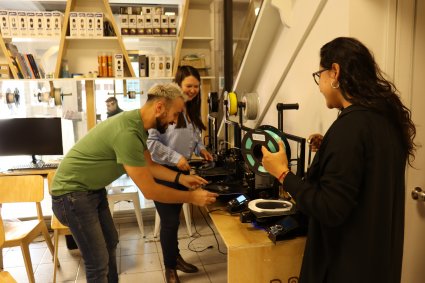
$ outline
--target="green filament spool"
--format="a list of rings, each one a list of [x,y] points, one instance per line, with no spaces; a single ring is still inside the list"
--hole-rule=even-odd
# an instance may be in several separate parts
[[[248,131],[244,136],[242,143],[242,155],[249,169],[259,175],[266,176],[269,174],[262,165],[262,159],[263,155],[261,149],[262,146],[264,146],[271,152],[277,152],[279,148],[278,142],[282,140],[285,148],[288,160],[290,160],[291,153],[289,144],[284,134],[274,127],[267,125],[263,125],[258,128],[254,130]]]

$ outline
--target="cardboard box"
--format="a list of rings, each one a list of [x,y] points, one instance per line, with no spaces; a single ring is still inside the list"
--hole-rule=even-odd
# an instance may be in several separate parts
[[[133,15],[128,15],[128,22],[129,34],[132,35],[136,35],[137,33],[137,15],[135,15],[131,14]]]
[[[103,29],[103,13],[95,13],[95,37],[103,37],[104,32]]]
[[[150,15],[145,15],[145,21],[144,19],[145,27],[145,33],[146,35],[150,35],[153,34],[152,23],[152,15],[148,14]]]
[[[18,22],[19,32],[20,36],[25,37],[29,36],[28,35],[27,22],[26,12],[24,11],[18,11],[17,14],[18,18]]]
[[[19,28],[18,17],[17,11],[8,11],[9,23],[10,30],[10,34],[12,37],[16,36],[20,36],[20,32]]]
[[[86,17],[86,13],[84,12],[78,12],[78,25],[77,23],[78,29],[78,37],[87,37],[87,28]]]
[[[43,12],[35,12],[35,17],[36,21],[35,25],[36,31],[36,35],[37,37],[41,37],[45,36],[44,25],[44,17]]]
[[[158,35],[162,34],[161,33],[161,15],[153,15],[152,18],[152,26],[153,34]]]
[[[35,12],[29,11],[30,12],[26,12],[27,24],[28,36],[31,37],[35,37],[37,36],[36,21],[36,16]]]
[[[150,55],[149,58],[149,66],[148,70],[149,76],[150,77],[152,78],[157,77],[157,56],[153,55]]]
[[[70,36],[73,37],[78,37],[78,13],[76,12],[71,12],[70,15]]]
[[[43,12],[44,20],[45,26],[44,24],[45,36],[51,37],[52,35],[53,37],[53,21],[52,12]]]
[[[114,76],[118,78],[120,78],[124,77],[124,59],[123,54],[115,54],[114,57]]]
[[[145,33],[144,27],[145,29],[144,20],[144,15],[137,15],[136,20],[136,26],[137,34],[140,35],[144,35]]]
[[[180,63],[181,66],[191,66],[195,68],[200,69],[206,68],[205,59],[202,57],[200,57],[196,59],[189,59],[191,60],[185,59],[187,60],[181,60]]]
[[[148,6],[143,6],[142,9],[142,14],[145,15],[152,15],[153,10],[152,7]]]
[[[57,11],[53,11],[52,14],[52,24],[53,30],[52,28],[53,36],[58,37],[62,36],[61,35],[62,25],[63,18],[63,14],[61,12]]]
[[[168,18],[169,27],[168,30],[170,35],[177,35],[177,16],[175,15],[169,15]]]
[[[129,33],[129,15],[125,14],[120,14],[119,17],[121,32],[122,35],[128,35]]]
[[[148,56],[144,55],[139,55],[139,77],[149,77],[149,63]]]
[[[9,21],[8,11],[4,10],[0,10],[0,19],[1,23],[0,26],[1,32],[3,37],[9,37],[11,36],[10,32]]]
[[[160,23],[161,33],[163,35],[168,35],[169,33],[169,20],[167,15],[161,15],[161,25]]]
[[[157,70],[156,76],[159,77],[165,77],[165,60],[164,55],[161,55],[157,56]]]
[[[87,12],[86,15],[86,26],[87,36],[90,37],[94,37],[95,33],[95,13],[89,12]]]
[[[166,55],[165,57],[164,55],[165,67],[165,72],[164,76],[167,77],[172,77],[172,73],[173,69],[172,68],[172,64],[173,60],[171,55]]]

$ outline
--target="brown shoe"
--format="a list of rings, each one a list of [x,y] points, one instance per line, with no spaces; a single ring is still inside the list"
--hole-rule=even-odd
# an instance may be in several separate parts
[[[196,266],[189,263],[185,262],[181,255],[179,254],[177,258],[177,262],[176,269],[186,273],[195,273],[199,271],[197,267]]]
[[[178,277],[176,269],[165,268],[165,273],[166,283],[180,283],[179,277]]]

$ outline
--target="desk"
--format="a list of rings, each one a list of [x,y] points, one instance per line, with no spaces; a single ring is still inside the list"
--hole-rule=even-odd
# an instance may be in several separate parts
[[[227,247],[227,261],[228,283],[267,283],[274,279],[280,279],[275,282],[299,282],[290,280],[291,277],[299,277],[306,237],[299,237],[294,239],[282,241],[278,241],[276,245],[268,238],[266,232],[262,230],[254,228],[251,223],[241,223],[238,216],[232,216],[225,212],[220,210],[211,212],[210,215],[214,224]]]

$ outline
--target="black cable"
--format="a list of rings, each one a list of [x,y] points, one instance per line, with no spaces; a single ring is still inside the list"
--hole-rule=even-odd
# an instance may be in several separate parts
[[[193,204],[191,207],[191,216],[195,232],[195,233],[191,236],[195,238],[193,239],[188,243],[187,247],[190,251],[195,252],[202,252],[208,249],[212,249],[213,247],[212,245],[200,250],[192,249],[190,245],[191,245],[191,243],[202,236],[197,229],[193,211]],[[222,254],[227,255],[227,253],[225,253],[220,250],[220,246],[217,238],[215,234],[215,232],[209,224],[207,220],[201,210],[199,206],[198,209],[205,221],[205,222],[212,232],[214,237],[217,244],[218,252]],[[218,210],[214,210],[212,211],[223,210],[221,209],[216,209]]]

